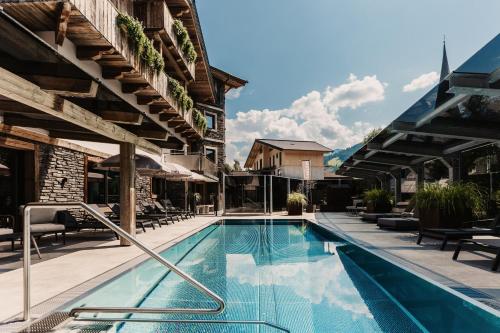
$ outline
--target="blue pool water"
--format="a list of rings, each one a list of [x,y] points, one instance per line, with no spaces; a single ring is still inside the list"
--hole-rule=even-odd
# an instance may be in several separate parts
[[[240,220],[227,220],[204,229],[161,254],[226,300],[227,308],[221,315],[132,315],[133,318],[260,320],[280,325],[294,332],[470,332],[480,328],[482,332],[500,332],[500,318],[493,314],[354,245],[315,225],[302,221],[295,222],[264,220],[258,221]],[[80,306],[196,307],[217,307],[215,304],[173,273],[167,273],[164,267],[151,259],[96,289],[66,308]],[[280,332],[272,327],[235,324],[127,323],[110,326],[110,331],[125,332]],[[111,315],[102,313],[103,318]]]

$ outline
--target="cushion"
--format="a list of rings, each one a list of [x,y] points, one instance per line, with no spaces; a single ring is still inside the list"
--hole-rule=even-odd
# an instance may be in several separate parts
[[[414,230],[418,229],[418,219],[410,218],[382,218],[378,219],[378,226],[381,228],[387,228],[397,230]]]
[[[48,233],[52,232],[65,231],[65,227],[63,224],[51,223],[36,223],[38,224],[31,225],[31,232],[34,233]]]

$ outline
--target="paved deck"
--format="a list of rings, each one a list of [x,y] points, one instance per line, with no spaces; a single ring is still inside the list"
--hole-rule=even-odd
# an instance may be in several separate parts
[[[417,272],[493,307],[500,309],[500,271],[494,272],[490,271],[492,254],[482,253],[474,253],[466,251],[461,252],[458,261],[453,261],[452,257],[455,247],[455,243],[451,242],[443,252],[438,249],[440,242],[425,237],[420,246],[416,244],[417,232],[399,232],[379,229],[374,223],[363,222],[360,218],[348,216],[344,213],[316,213],[316,221],[342,234],[382,256],[399,263]]]

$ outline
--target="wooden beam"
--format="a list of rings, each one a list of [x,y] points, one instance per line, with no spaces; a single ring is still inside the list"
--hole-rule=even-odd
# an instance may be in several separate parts
[[[174,113],[170,113],[164,112],[165,113],[160,113],[159,116],[160,121],[170,121],[170,120],[175,118],[178,117],[178,114]]]
[[[36,146],[32,143],[15,139],[7,137],[4,137],[0,136],[0,146],[2,147],[9,148],[13,148],[23,150],[34,150]]]
[[[367,145],[368,149],[373,150],[406,155],[420,156],[443,157],[443,147],[440,145],[419,142],[399,141],[383,148],[382,149],[382,145],[377,143],[368,143]]]
[[[148,88],[151,89],[148,83],[122,83],[122,92],[128,94],[135,94],[148,89]]]
[[[154,103],[163,101],[163,98],[160,96],[149,95],[145,95],[145,96],[140,95],[138,96],[137,97],[137,103],[140,105],[149,105]]]
[[[68,122],[82,127],[115,141],[134,143],[142,149],[155,154],[161,154],[161,149],[157,146],[133,134],[114,124],[109,122],[69,101],[48,92],[44,91],[32,83],[0,67],[0,95],[4,96]]]
[[[431,136],[449,138],[472,140],[485,140],[500,141],[500,123],[497,123],[489,121],[480,121],[446,118],[439,117],[432,120],[432,122],[416,128],[411,124],[399,122],[394,122],[392,125],[392,129],[398,132],[410,134]]]
[[[51,119],[39,119],[31,118],[8,115],[4,117],[4,122],[6,125],[15,126],[37,128],[42,128],[46,130],[59,130],[70,131],[75,132],[88,133],[88,130],[83,128],[63,121]]]
[[[136,113],[130,112],[113,111],[108,110],[106,111],[99,111],[99,115],[105,120],[110,121],[116,123],[128,124],[133,125],[141,125],[144,118],[142,114],[135,112]]]
[[[76,57],[81,60],[91,60],[95,61],[99,60],[105,55],[113,54],[115,51],[114,47],[108,46],[77,46],[76,51]]]
[[[10,126],[5,124],[0,124],[0,132],[13,136],[27,140],[48,144],[66,148],[84,153],[88,155],[92,155],[101,158],[106,158],[110,156],[105,153],[68,142],[69,141],[60,140],[56,138],[52,138],[48,135],[37,132],[23,128],[14,126]]]
[[[96,97],[99,85],[98,83],[90,79],[81,79],[67,78],[52,76],[30,75],[26,76],[22,76],[45,90],[58,95],[67,97],[90,98]]]
[[[128,143],[121,143],[120,146],[120,227],[123,229],[133,237],[136,235],[136,205],[135,182],[136,173],[135,156],[135,145]],[[132,244],[127,240],[120,237],[120,246],[129,246]]]
[[[140,137],[149,139],[160,140],[167,140],[169,136],[168,132],[164,130],[157,130],[143,129],[139,129],[134,133]]]
[[[56,44],[62,46],[66,35],[69,19],[71,12],[71,4],[68,2],[62,2],[58,4],[58,13],[57,17],[58,17],[56,26],[55,31],[55,40]]]

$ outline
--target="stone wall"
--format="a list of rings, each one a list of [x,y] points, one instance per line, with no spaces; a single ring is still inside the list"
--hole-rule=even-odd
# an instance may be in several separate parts
[[[145,203],[152,204],[154,203],[152,199],[152,181],[151,177],[140,176],[139,174],[136,174],[136,199],[138,204]]]
[[[46,145],[40,145],[40,201],[45,202],[66,202],[75,201],[82,202],[84,199],[85,183],[85,156],[83,153],[56,146]]]

